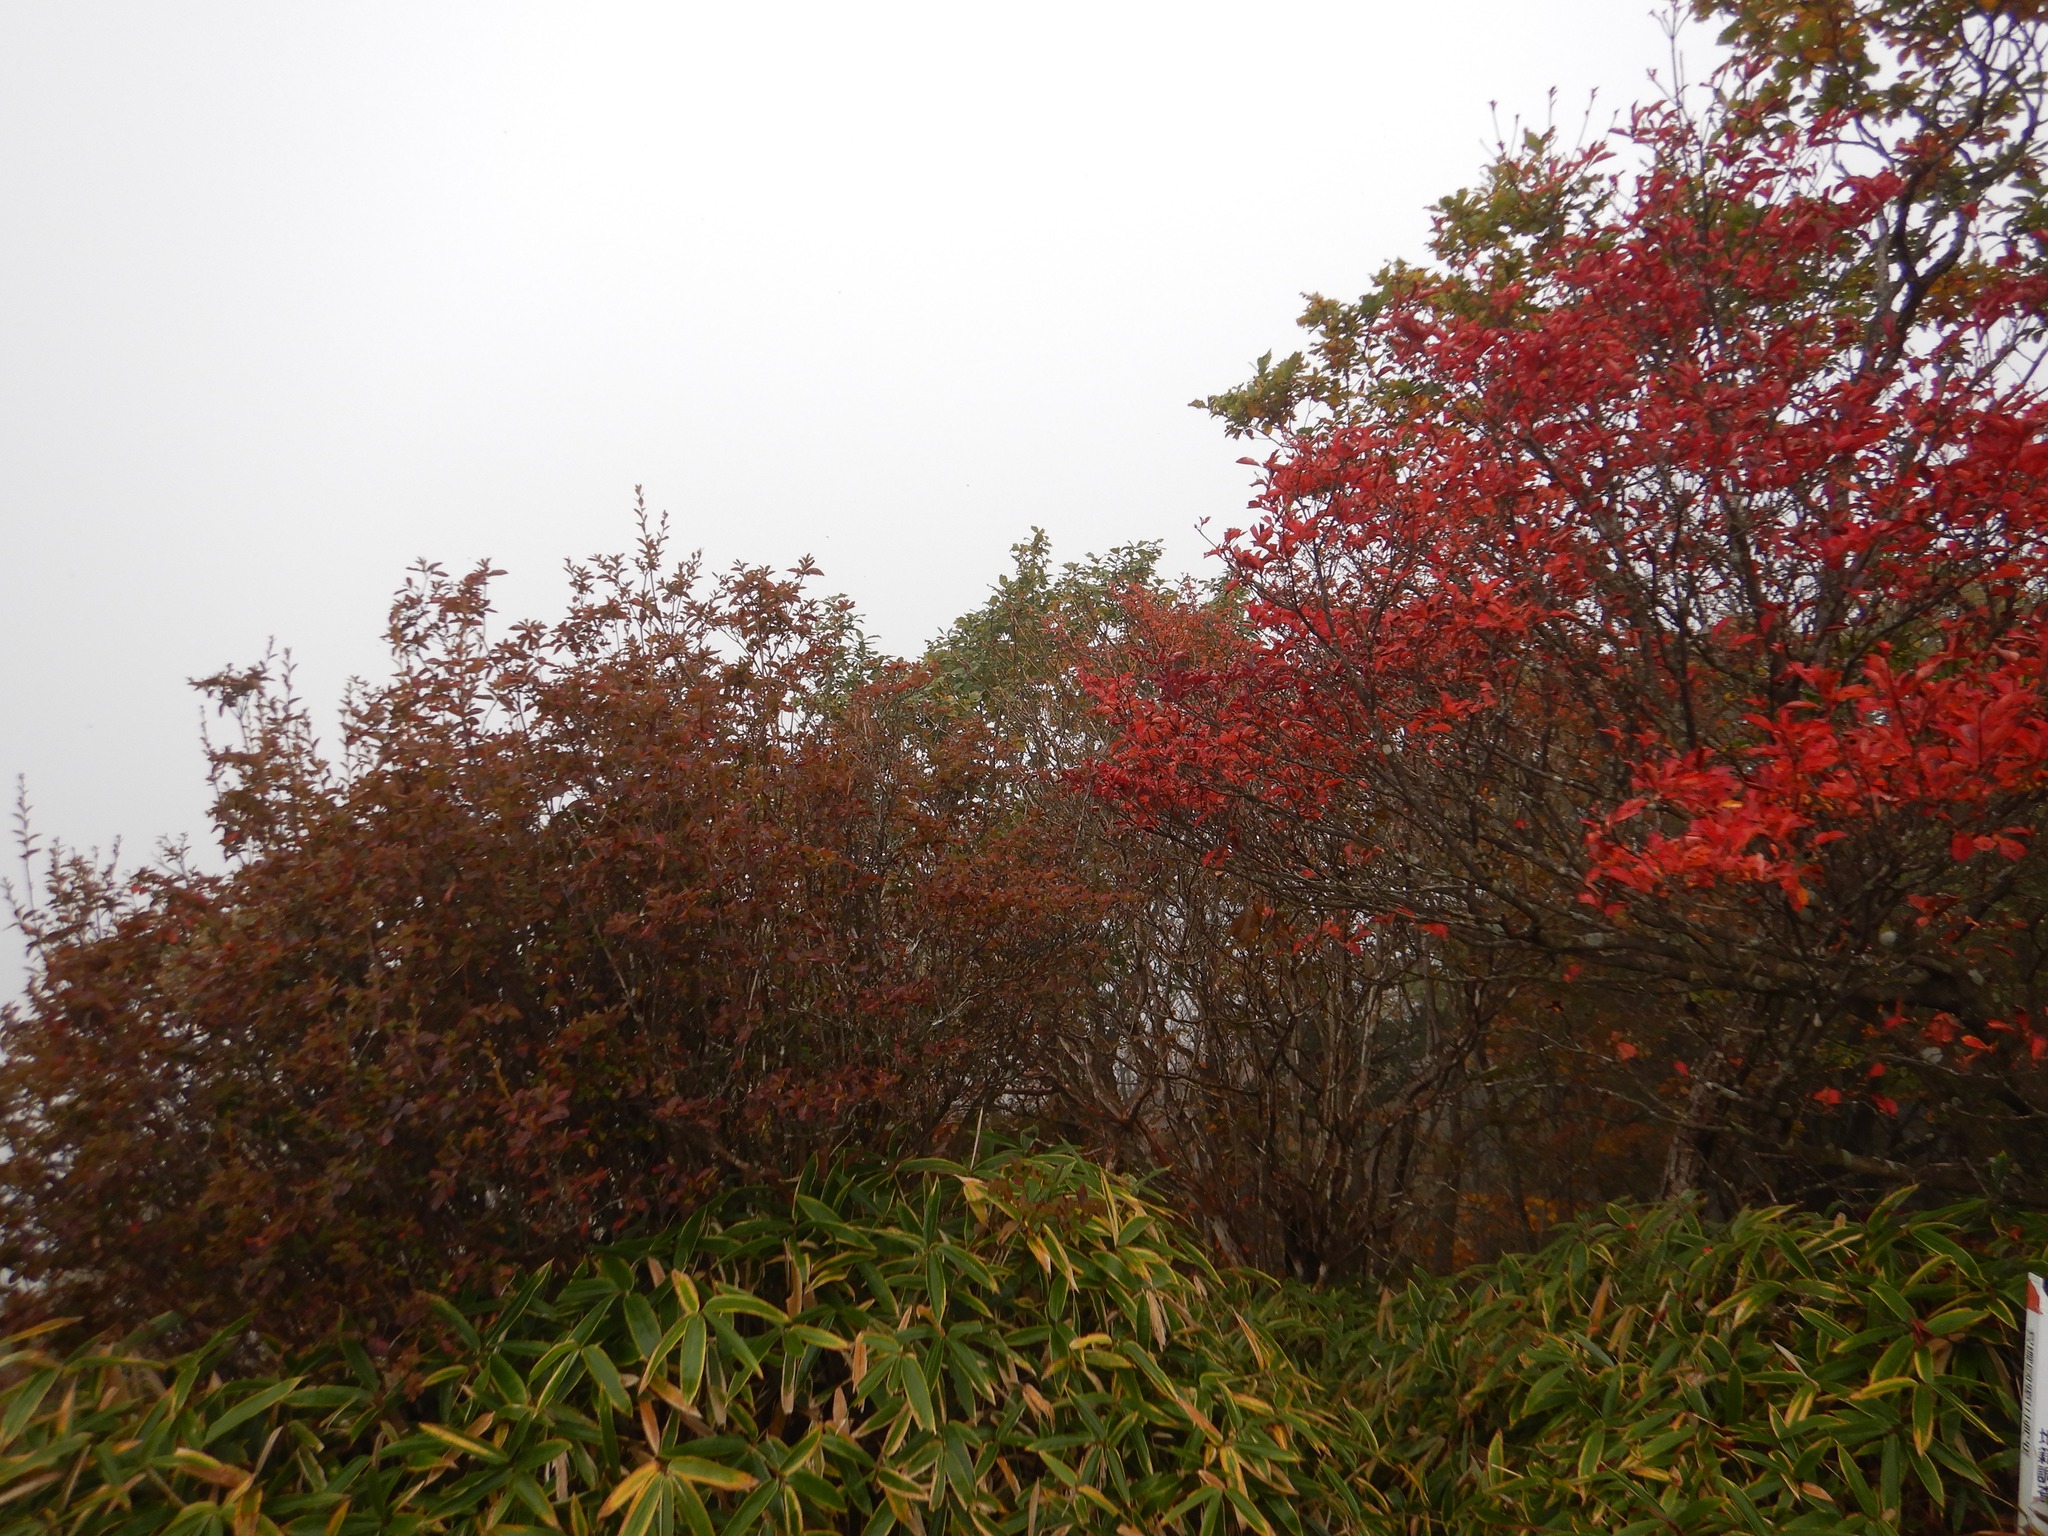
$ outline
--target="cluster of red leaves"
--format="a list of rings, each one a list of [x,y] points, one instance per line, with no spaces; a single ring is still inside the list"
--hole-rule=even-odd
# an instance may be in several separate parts
[[[27,1001],[7,1017],[0,1073],[0,1264],[33,1286],[16,1303],[130,1317],[173,1307],[217,1320],[254,1306],[278,1332],[319,1331],[343,1304],[371,1323],[402,1314],[414,1289],[489,1278],[502,1265],[577,1254],[590,1240],[684,1213],[714,1181],[793,1167],[847,1139],[921,1141],[1000,1091],[1063,992],[1092,900],[1047,867],[1009,792],[1013,769],[972,724],[924,709],[914,673],[865,664],[843,610],[756,570],[709,581],[663,568],[657,542],[579,575],[568,618],[489,637],[486,572],[453,581],[428,570],[394,608],[395,676],[351,701],[339,765],[317,754],[303,713],[262,667],[209,682],[243,739],[215,751],[218,826],[233,863],[224,875],[162,867],[125,883],[65,862],[30,922],[41,965]]]
[[[1224,551],[1246,605],[1247,642],[1222,664],[1198,663],[1163,641],[1147,665],[1096,683],[1122,735],[1095,788],[1144,826],[1195,828],[1265,880],[1371,916],[1407,919],[1484,951],[1519,948],[1704,999],[1736,999],[1697,1050],[1712,1063],[1685,1116],[1828,1070],[1826,1041],[1888,1051],[1882,1020],[1941,1009],[1972,1020],[2013,1019],[2041,903],[2036,829],[2048,794],[2048,407],[2031,371],[2045,289],[2028,250],[1970,229],[1974,205],[1937,211],[1962,229],[1968,280],[1890,279],[1879,237],[1908,220],[1939,145],[1902,141],[1857,174],[1839,113],[1802,122],[1743,110],[1738,101],[1703,126],[1673,105],[1637,114],[1627,139],[1647,168],[1587,199],[1603,157],[1536,150],[1518,166],[1517,194],[1580,209],[1544,239],[1468,247],[1442,271],[1400,274],[1343,338],[1349,397],[1280,433],[1251,529],[1229,533]],[[1757,1104],[1783,1138],[1782,1100]]]
[[[1598,815],[1593,876],[1649,890],[1678,877],[1778,884],[1796,901],[1813,852],[1854,824],[1932,816],[1956,828],[1958,858],[2021,836],[2001,815],[2048,784],[2039,584],[2048,573],[2048,409],[2030,388],[1946,377],[1978,332],[2039,300],[2032,281],[1987,294],[1969,326],[1882,376],[1844,370],[1842,319],[1800,300],[1808,269],[1863,230],[1896,178],[1804,187],[1794,177],[1811,146],[1780,138],[1725,169],[1721,196],[1756,213],[1743,228],[1703,226],[1688,182],[1665,172],[1646,176],[1624,224],[1583,233],[1552,252],[1554,294],[1529,318],[1518,287],[1496,293],[1497,313],[1473,315],[1420,288],[1384,316],[1387,358],[1416,401],[1300,440],[1270,463],[1263,520],[1229,547],[1261,640],[1229,673],[1111,679],[1103,695],[1126,719],[1125,749],[1101,782],[1139,803],[1164,789],[1181,802],[1219,806],[1235,786],[1297,808],[1317,805],[1393,740],[1420,754],[1473,718],[1517,710],[1608,733],[1638,792]],[[1676,815],[1677,834],[1609,835],[1653,807]],[[1637,128],[1654,145],[1677,125],[1655,115]]]

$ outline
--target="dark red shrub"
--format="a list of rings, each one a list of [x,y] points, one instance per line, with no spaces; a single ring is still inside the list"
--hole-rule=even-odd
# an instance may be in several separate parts
[[[0,1262],[31,1287],[16,1304],[127,1317],[173,1306],[214,1320],[254,1306],[278,1332],[318,1331],[341,1303],[374,1320],[399,1314],[414,1288],[489,1278],[500,1265],[579,1253],[590,1240],[673,1219],[719,1179],[779,1173],[845,1141],[921,1143],[998,1095],[1086,956],[1091,900],[1049,867],[1013,792],[1014,766],[971,719],[932,709],[918,673],[869,661],[844,607],[760,570],[669,569],[656,535],[634,557],[576,571],[568,617],[490,635],[487,570],[457,580],[425,567],[392,609],[393,676],[349,701],[340,757],[323,758],[285,678],[263,665],[202,683],[240,733],[212,752],[225,874],[166,865],[129,878],[60,858],[27,921],[39,969],[0,1033]]]

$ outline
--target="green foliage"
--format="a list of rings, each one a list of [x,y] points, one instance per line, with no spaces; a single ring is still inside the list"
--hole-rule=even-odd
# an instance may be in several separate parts
[[[608,1250],[559,1283],[544,1269],[487,1304],[437,1303],[445,1344],[388,1378],[353,1344],[290,1363],[285,1375],[225,1382],[209,1372],[230,1339],[166,1363],[96,1342],[61,1359],[26,1334],[10,1342],[0,1403],[0,1532],[397,1533],[550,1530],[740,1536],[747,1532],[976,1533],[1248,1528],[1265,1536],[1331,1527],[1346,1498],[1303,1382],[1239,1314],[1215,1271],[1154,1206],[1072,1155],[1004,1155],[968,1169],[930,1161],[891,1175],[810,1174],[789,1193],[740,1192],[661,1240]]]
[[[1422,1281],[1379,1298],[1295,1297],[1279,1336],[1326,1377],[1359,1442],[1358,1486],[1378,1528],[1407,1531],[1798,1532],[1882,1533],[2010,1527],[2020,1278],[2048,1247],[2048,1219],[2000,1226],[1980,1203],[1909,1216],[1892,1201],[1863,1222],[1754,1209],[1721,1226],[1700,1221],[1691,1205],[1609,1210],[1533,1255],[1515,1256],[1451,1281]]]
[[[2048,1249],[2048,1218],[1996,1221],[1981,1203],[1914,1215],[1887,1205],[1865,1223],[1764,1210],[1706,1224],[1690,1205],[1610,1209],[1539,1252],[1392,1292],[1313,1292],[1220,1275],[1170,1218],[1123,1182],[1073,1155],[1004,1153],[969,1168],[930,1160],[890,1173],[811,1173],[790,1192],[741,1191],[662,1239],[604,1250],[563,1282],[544,1269],[489,1301],[436,1304],[440,1343],[381,1373],[353,1342],[294,1359],[278,1375],[225,1381],[213,1371],[234,1338],[166,1362],[96,1340],[60,1359],[44,1334],[10,1340],[0,1392],[0,1536],[42,1532],[686,1532],[690,1536],[1113,1532],[1387,1533],[1519,1531],[1904,1533],[1989,1528],[2007,1513],[2016,1425],[2013,1372],[2020,1273]]]
[[[1012,546],[1013,571],[999,578],[985,603],[956,620],[926,651],[937,695],[982,721],[1035,768],[1052,772],[1068,766],[1092,745],[1103,729],[1079,681],[1082,667],[1101,660],[1128,632],[1134,595],[1167,592],[1156,572],[1161,550],[1156,541],[1127,545],[1055,568],[1046,531],[1034,528],[1028,540]]]

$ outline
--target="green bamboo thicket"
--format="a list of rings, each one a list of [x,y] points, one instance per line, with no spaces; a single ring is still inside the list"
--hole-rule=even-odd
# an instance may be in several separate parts
[[[8,1342],[0,1379],[0,1536],[64,1532],[326,1536],[535,1531],[713,1536],[1065,1536],[1065,1532],[1392,1536],[1519,1531],[1920,1533],[2001,1528],[2011,1514],[2020,1279],[2048,1250],[2048,1220],[2002,1216],[1983,1203],[1917,1211],[1897,1197],[1863,1221],[1764,1209],[1712,1224],[1688,1204],[1609,1208],[1533,1253],[1380,1291],[1306,1289],[1221,1270],[1142,1190],[1073,1154],[1003,1151],[970,1167],[938,1161],[811,1172],[789,1188],[740,1190],[661,1238],[598,1250],[571,1275],[540,1269],[496,1297],[435,1301],[433,1337],[377,1360],[345,1334],[267,1374],[222,1374],[253,1345],[233,1331],[173,1359],[152,1356],[147,1339],[70,1341],[56,1324]]]
[[[1348,1490],[1307,1384],[1233,1304],[1222,1279],[1176,1227],[1132,1189],[1073,1155],[998,1156],[973,1170],[928,1162],[883,1175],[816,1174],[784,1192],[741,1191],[663,1238],[604,1251],[564,1279],[541,1269],[502,1298],[435,1307],[447,1342],[388,1375],[354,1342],[296,1360],[278,1377],[224,1381],[213,1370],[234,1335],[171,1362],[98,1341],[61,1357],[30,1336],[12,1342],[0,1421],[0,1531],[331,1536],[487,1531],[736,1536],[830,1530],[868,1535],[1247,1528],[1266,1536],[1343,1524]]]
[[[1377,1530],[1412,1532],[1598,1531],[1612,1533],[1889,1533],[2010,1529],[2018,1431],[2019,1321],[2024,1271],[2048,1250],[2048,1220],[1997,1215],[1982,1202],[1911,1212],[1898,1194],[1861,1220],[1765,1208],[1706,1223],[1690,1203],[1616,1208],[1568,1228],[1538,1253],[1510,1256],[1449,1281],[1422,1280],[1369,1297],[1292,1292],[1275,1308],[1276,1334],[1342,1405],[1359,1494]]]

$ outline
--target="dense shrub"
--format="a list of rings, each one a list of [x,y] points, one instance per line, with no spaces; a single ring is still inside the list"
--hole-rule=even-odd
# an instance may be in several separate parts
[[[1864,1222],[1756,1210],[1724,1225],[1700,1222],[1692,1205],[1611,1209],[1535,1254],[1381,1293],[1306,1290],[1215,1271],[1177,1223],[1123,1181],[1070,1154],[1002,1154],[969,1168],[929,1161],[890,1172],[811,1172],[792,1191],[740,1190],[663,1238],[606,1249],[563,1279],[542,1268],[497,1297],[437,1305],[438,1340],[377,1363],[355,1342],[288,1357],[273,1374],[223,1381],[213,1367],[247,1342],[228,1335],[190,1356],[151,1362],[142,1338],[55,1351],[50,1336],[12,1340],[0,1392],[0,1531],[426,1533],[492,1530],[919,1533],[1222,1532],[1418,1535],[1499,1531],[1932,1533],[2005,1525],[2013,1467],[2019,1278],[2048,1251],[2048,1220],[2010,1225],[1979,1204],[1909,1215],[1893,1204]]]
[[[1536,1254],[1510,1257],[1451,1281],[1421,1281],[1379,1296],[1295,1294],[1285,1305],[1279,1335],[1345,1406],[1345,1439],[1355,1440],[1359,1489],[1376,1529],[1411,1533],[1511,1531],[1877,1533],[2010,1529],[2017,1439],[2018,1318],[2024,1269],[2048,1253],[2048,1219],[1995,1220],[1981,1203],[1907,1215],[1894,1200],[1862,1222],[1764,1208],[1722,1224],[1702,1223],[1691,1204],[1615,1209],[1575,1227]]]
[[[806,577],[740,569],[715,579],[667,561],[653,529],[635,556],[576,571],[566,618],[494,630],[487,570],[454,580],[428,568],[393,607],[391,675],[349,701],[339,753],[322,750],[285,674],[258,666],[204,684],[240,728],[213,750],[223,874],[172,862],[131,875],[60,858],[24,919],[37,960],[26,999],[0,1013],[0,1267],[33,1284],[5,1299],[125,1324],[174,1308],[214,1326],[253,1306],[266,1330],[319,1332],[341,1304],[366,1321],[392,1322],[415,1291],[473,1282],[681,1219],[716,1185],[793,1173],[811,1154],[847,1143],[918,1147],[1008,1089],[1087,958],[1091,897],[1064,879],[1013,794],[1014,766],[972,718],[927,708],[917,670],[869,658],[842,602],[812,596]]]
[[[1229,1289],[1174,1224],[1126,1185],[1071,1155],[992,1157],[973,1170],[928,1162],[892,1175],[811,1175],[788,1193],[739,1192],[665,1237],[606,1251],[560,1282],[543,1268],[490,1302],[439,1308],[446,1344],[384,1374],[353,1344],[292,1360],[278,1375],[224,1382],[208,1372],[229,1339],[184,1358],[153,1364],[128,1345],[90,1344],[60,1358],[35,1338],[14,1340],[0,1397],[0,1531],[395,1533],[620,1529],[629,1533],[799,1531],[967,1533],[1249,1528],[1266,1536],[1343,1524],[1342,1466],[1304,1382],[1233,1308]]]
[[[1600,1199],[1655,1192],[1601,1176],[1636,1148],[1602,1145],[1615,1106],[1585,1093],[1558,1114],[1559,1068],[1496,1025],[1516,990],[1447,971],[1412,935],[1382,931],[1361,939],[1165,838],[1132,833],[1072,777],[1106,746],[1112,724],[1091,707],[1085,681],[1133,661],[1133,615],[1149,614],[1142,643],[1158,643],[1154,619],[1172,614],[1175,651],[1189,656],[1226,651],[1241,616],[1228,597],[1169,586],[1157,576],[1158,547],[1142,544],[1055,568],[1041,532],[1014,548],[1015,566],[980,608],[962,617],[925,653],[934,692],[951,708],[970,712],[1035,772],[1025,783],[1032,819],[1067,849],[1068,876],[1105,896],[1095,941],[1103,962],[1092,985],[1072,990],[1011,1099],[1043,1132],[1157,1177],[1154,1187],[1235,1262],[1311,1281],[1356,1279],[1419,1258],[1442,1267],[1526,1238],[1526,1210],[1492,1173],[1502,1165],[1533,1202],[1592,1187]],[[1483,1043],[1492,1060],[1480,1073],[1470,1058]]]
[[[1934,0],[1694,0],[1730,22],[1728,68],[1629,119],[1618,162],[1540,132],[1502,148],[1477,188],[1439,204],[1431,267],[1390,267],[1357,304],[1311,304],[1312,346],[1210,403],[1235,430],[1273,434],[1252,527],[1225,538],[1223,583],[1167,585],[1147,544],[1054,570],[1042,535],[1019,547],[1017,571],[911,664],[878,659],[811,569],[703,574],[646,525],[636,553],[578,568],[559,623],[499,624],[485,567],[459,578],[423,565],[392,608],[390,673],[354,691],[329,749],[277,665],[229,669],[199,684],[232,726],[211,748],[222,869],[172,856],[137,872],[54,853],[14,906],[34,956],[27,996],[0,1007],[0,1307],[9,1328],[68,1311],[96,1330],[175,1308],[203,1330],[237,1316],[302,1347],[343,1311],[373,1340],[414,1326],[425,1290],[499,1291],[525,1272],[676,1225],[729,1186],[786,1180],[811,1157],[957,1150],[985,1119],[1142,1170],[1220,1256],[1320,1284],[1486,1260],[1601,1202],[1698,1189],[1719,1215],[1760,1199],[1863,1210],[1903,1183],[2048,1203],[2048,449],[2047,28],[2039,5]]]

